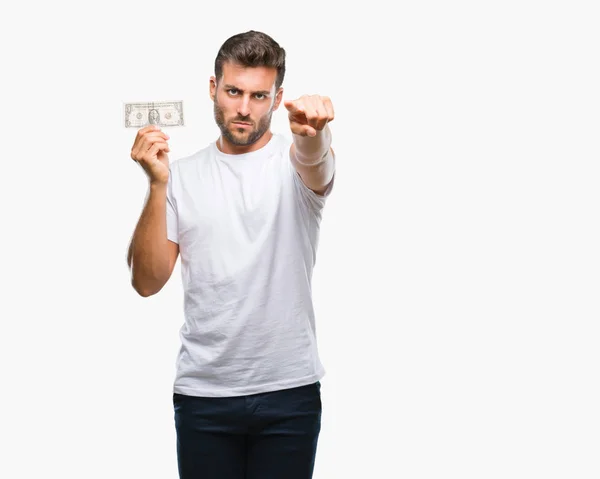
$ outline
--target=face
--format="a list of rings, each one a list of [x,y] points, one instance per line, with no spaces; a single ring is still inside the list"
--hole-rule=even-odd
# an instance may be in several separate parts
[[[210,95],[213,100],[215,121],[220,129],[225,148],[230,149],[234,152],[245,152],[260,148],[269,141],[271,135],[264,135],[270,128],[272,114],[279,106],[282,97],[283,89],[275,92],[276,69],[267,67],[245,67],[231,63],[224,63],[222,78],[217,82],[216,77],[211,77],[210,86]]]

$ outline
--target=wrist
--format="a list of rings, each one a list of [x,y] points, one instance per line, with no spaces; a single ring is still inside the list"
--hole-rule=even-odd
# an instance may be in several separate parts
[[[294,134],[293,139],[295,150],[295,155],[298,162],[306,165],[311,164],[318,164],[325,161],[330,150],[332,136],[327,124],[323,130],[317,131],[317,135],[314,137],[305,136]]]
[[[149,183],[149,187],[151,191],[166,191],[168,184],[168,182],[162,181],[150,181]]]

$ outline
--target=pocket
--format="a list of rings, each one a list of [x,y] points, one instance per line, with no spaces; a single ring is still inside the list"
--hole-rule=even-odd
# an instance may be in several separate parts
[[[318,407],[319,411],[322,411],[322,405],[321,388],[321,384],[318,380],[315,384],[316,388],[318,403]]]

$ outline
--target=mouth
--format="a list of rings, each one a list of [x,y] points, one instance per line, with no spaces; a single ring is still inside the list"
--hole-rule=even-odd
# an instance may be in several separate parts
[[[244,122],[233,122],[234,125],[238,127],[250,127],[251,125],[250,123]]]

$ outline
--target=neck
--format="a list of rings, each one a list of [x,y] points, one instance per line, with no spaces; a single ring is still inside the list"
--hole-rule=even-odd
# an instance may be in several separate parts
[[[221,135],[218,139],[216,143],[217,147],[222,153],[229,154],[242,154],[247,153],[258,150],[262,148],[269,142],[273,135],[271,131],[267,130],[257,141],[252,144],[248,145],[237,145],[233,144],[228,140]]]

